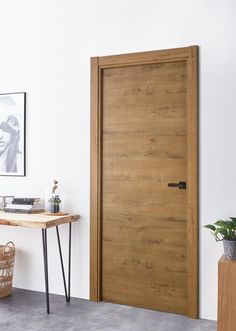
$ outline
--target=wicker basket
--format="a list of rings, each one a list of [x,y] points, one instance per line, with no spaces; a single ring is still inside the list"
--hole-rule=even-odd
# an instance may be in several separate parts
[[[3,298],[9,296],[12,292],[12,288],[13,272],[14,268],[15,252],[15,247],[13,242],[9,242],[5,245],[0,245],[0,298]]]

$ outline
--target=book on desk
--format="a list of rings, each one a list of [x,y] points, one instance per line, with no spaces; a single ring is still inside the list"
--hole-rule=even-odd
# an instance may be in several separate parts
[[[11,203],[7,203],[4,209],[5,212],[12,213],[39,213],[44,211],[44,209],[41,204],[40,202],[40,198],[13,198],[12,202]]]

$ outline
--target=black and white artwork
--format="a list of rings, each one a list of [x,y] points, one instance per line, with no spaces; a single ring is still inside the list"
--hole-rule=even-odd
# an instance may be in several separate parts
[[[0,94],[0,176],[25,176],[25,119],[26,97],[26,92],[20,92],[18,93],[10,93]]]

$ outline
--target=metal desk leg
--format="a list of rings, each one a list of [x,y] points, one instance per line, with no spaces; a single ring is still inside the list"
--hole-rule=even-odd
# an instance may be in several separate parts
[[[72,223],[69,223],[69,254],[68,269],[68,293],[67,302],[70,302],[70,294],[71,278],[71,231]]]
[[[60,256],[61,265],[63,280],[64,284],[65,296],[67,302],[70,302],[70,293],[71,275],[71,231],[72,225],[73,224],[69,223],[69,252],[68,271],[68,287],[67,287],[65,275],[63,259],[61,248],[60,238],[58,226],[56,226],[57,235],[59,252]]]
[[[47,313],[50,314],[49,297],[49,292],[48,275],[48,264],[47,247],[47,229],[42,229],[42,233],[43,249],[44,263],[45,281],[46,299],[46,301]]]

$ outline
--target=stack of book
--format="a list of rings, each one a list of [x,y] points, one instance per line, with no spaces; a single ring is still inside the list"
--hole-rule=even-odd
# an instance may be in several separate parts
[[[40,204],[40,198],[14,198],[11,203],[7,203],[4,210],[5,212],[14,213],[39,213],[44,211],[44,210]]]

